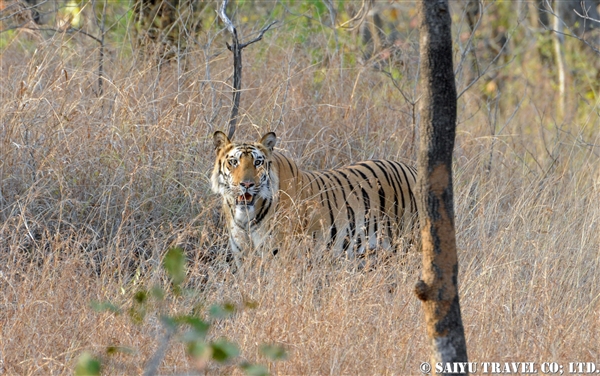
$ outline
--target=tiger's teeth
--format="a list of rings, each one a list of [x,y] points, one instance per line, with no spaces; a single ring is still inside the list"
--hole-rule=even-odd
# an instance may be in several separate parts
[[[251,194],[249,193],[245,193],[241,195],[236,199],[236,204],[239,205],[249,205],[253,204],[254,198],[255,197]]]

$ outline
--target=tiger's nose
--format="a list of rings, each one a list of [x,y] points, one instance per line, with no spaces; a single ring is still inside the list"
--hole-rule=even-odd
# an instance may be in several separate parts
[[[248,189],[254,186],[255,185],[254,182],[248,181],[243,181],[239,184],[243,187],[247,189]]]

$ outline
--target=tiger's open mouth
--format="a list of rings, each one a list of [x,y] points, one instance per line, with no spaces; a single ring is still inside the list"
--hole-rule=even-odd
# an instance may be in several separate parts
[[[253,205],[254,203],[254,196],[247,192],[236,198],[236,205],[249,206]]]

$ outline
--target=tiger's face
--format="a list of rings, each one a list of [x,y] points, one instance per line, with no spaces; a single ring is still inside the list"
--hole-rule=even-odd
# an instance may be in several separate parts
[[[217,156],[211,179],[213,192],[220,193],[229,207],[235,207],[236,213],[232,213],[236,217],[241,214],[252,219],[255,206],[272,199],[277,186],[277,181],[271,171],[271,159],[273,148],[276,142],[276,137],[274,133],[267,133],[259,142],[251,143],[232,143],[224,133],[217,131],[213,136]]]

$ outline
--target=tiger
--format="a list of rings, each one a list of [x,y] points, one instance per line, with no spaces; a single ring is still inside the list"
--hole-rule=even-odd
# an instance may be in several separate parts
[[[416,170],[411,166],[391,160],[367,160],[339,168],[317,171],[304,171],[292,160],[274,149],[278,138],[274,132],[265,133],[257,142],[232,142],[222,131],[216,131],[213,136],[216,158],[211,177],[211,190],[222,197],[222,207],[229,233],[229,246],[239,267],[240,256],[249,250],[258,249],[270,238],[280,243],[289,235],[307,235],[315,241],[319,241],[338,255],[345,254],[352,258],[369,250],[380,249],[395,250],[394,243],[401,234],[414,226],[418,203],[415,198]]]

